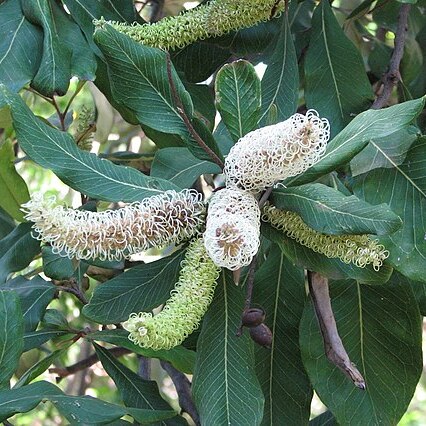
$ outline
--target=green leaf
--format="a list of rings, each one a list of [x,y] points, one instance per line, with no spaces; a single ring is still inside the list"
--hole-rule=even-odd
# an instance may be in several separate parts
[[[253,344],[247,334],[237,338],[236,333],[240,323],[241,315],[244,305],[244,293],[242,288],[235,286],[231,273],[227,272],[221,274],[213,301],[204,319],[202,328],[197,347],[197,358],[193,383],[193,396],[199,412],[202,424],[212,425],[233,424],[256,425],[260,424],[263,414],[264,399],[254,369],[254,351]]]
[[[109,201],[116,201],[135,202],[149,196],[161,194],[164,190],[179,189],[165,180],[151,178],[132,168],[118,166],[107,160],[99,158],[95,155],[79,149],[70,135],[51,127],[43,121],[35,117],[20,97],[9,92],[4,86],[0,84],[0,105],[10,105],[15,129],[20,146],[33,160],[45,168],[51,169],[62,181],[76,190],[94,198]]]
[[[215,81],[215,89],[216,105],[224,123],[228,129],[234,141],[236,141],[257,127],[260,112],[261,98],[260,81],[253,66],[248,62],[243,60],[239,60],[223,66],[217,74]]]
[[[64,313],[63,312],[56,309],[47,309],[44,313],[42,320],[43,324],[52,327],[58,327],[66,330],[69,329],[69,324],[67,319]]]
[[[253,297],[254,303],[263,307],[266,313],[266,323],[272,331],[272,340],[271,349],[266,349],[259,346],[255,347],[256,363],[256,370],[265,398],[265,407],[262,425],[276,425],[280,424],[297,425],[307,424],[310,414],[310,407],[312,396],[312,389],[302,362],[299,345],[299,326],[306,298],[303,270],[292,265],[284,256],[277,246],[272,246],[268,257],[256,273]]]
[[[402,286],[361,286],[352,281],[331,282],[330,294],[339,334],[352,362],[355,363],[366,381],[366,390],[357,389],[351,381],[336,367],[326,359],[320,331],[312,304],[308,305],[305,309],[300,328],[300,338],[303,360],[315,390],[334,415],[339,424],[352,424],[356,418],[356,423],[361,425],[396,424],[407,408],[412,397],[422,370],[421,335],[421,322],[416,302],[410,288]]]
[[[154,350],[138,346],[131,342],[128,337],[129,333],[124,330],[116,329],[114,330],[106,330],[94,332],[87,335],[86,338],[93,341],[100,341],[109,343],[118,346],[126,348],[137,354],[150,358],[156,358],[167,361],[180,371],[188,374],[192,374],[194,370],[195,360],[195,352],[182,346],[178,346],[168,350]]]
[[[35,348],[39,347],[48,341],[57,337],[63,336],[70,333],[67,331],[62,330],[58,330],[42,329],[43,330],[34,331],[25,333],[23,337],[24,343],[23,353]]]
[[[0,339],[0,389],[9,386],[9,381],[18,366],[20,356],[23,350],[23,322],[21,309],[18,297],[13,292],[5,291],[0,291],[0,322],[1,326]],[[0,396],[0,405],[2,400]]]
[[[273,205],[281,209],[297,212],[302,218],[304,222],[317,231],[326,234],[376,234],[380,235],[389,234],[401,227],[402,223],[400,218],[391,210],[387,204],[382,204],[375,206],[358,199],[355,195],[346,196],[339,191],[327,186],[317,183],[273,191],[271,199]]]
[[[327,411],[316,417],[309,422],[309,426],[338,426],[338,425],[333,415],[330,411]]]
[[[6,140],[4,144],[0,146],[0,206],[11,216],[18,221],[23,222],[23,214],[20,209],[21,205],[29,200],[29,193],[25,182],[17,172],[14,166],[14,161],[15,157],[11,140]]]
[[[10,273],[19,271],[28,266],[36,254],[40,253],[40,243],[31,236],[31,223],[22,223],[0,241],[0,284],[6,281],[8,276]]]
[[[145,380],[119,362],[108,350],[94,343],[95,351],[105,370],[115,383],[123,401],[126,406],[158,411],[159,418],[155,421],[159,421],[166,418],[167,412],[170,418],[177,414],[164,399],[160,395],[156,381]]]
[[[148,311],[158,306],[163,303],[169,298],[170,292],[176,283],[180,269],[180,264],[183,259],[184,251],[181,250],[167,257],[151,263],[136,266],[97,287],[94,292],[89,304],[83,308],[83,313],[89,318],[99,323],[111,324],[126,320],[132,312]]]
[[[209,85],[205,84],[196,84],[184,82],[185,88],[189,93],[193,101],[195,114],[197,116],[206,124],[210,131],[212,131],[215,124],[216,112],[213,89]]]
[[[13,279],[0,286],[0,289],[5,289],[13,291],[19,298],[22,310],[22,314],[24,321],[25,331],[31,331],[35,330],[39,322],[43,316],[47,306],[52,300],[56,291],[55,287],[51,282],[43,280],[40,276],[36,276],[31,281],[22,276]]]
[[[403,228],[391,235],[380,238],[381,243],[389,250],[390,254],[388,261],[397,270],[411,279],[417,281],[426,282],[426,277],[424,273],[424,267],[426,259],[426,222],[423,214],[426,209],[426,137],[422,137],[415,142],[408,152],[404,162],[398,166],[393,161],[378,145],[374,145],[388,160],[393,165],[393,169],[387,168],[376,169],[355,179],[354,191],[358,197],[372,204],[387,203],[393,211],[403,219]]]
[[[220,174],[221,170],[218,165],[209,161],[197,159],[188,149],[183,147],[177,148],[165,148],[157,151],[152,165],[150,177],[160,177],[182,188],[186,188],[191,187],[197,178],[203,174],[211,173],[212,174]]]
[[[41,57],[43,34],[41,30],[25,19],[21,9],[20,2],[15,0],[4,2],[0,5],[0,26],[2,29],[2,41],[0,45],[0,81],[9,87],[12,91],[19,91],[26,84],[32,80],[38,69]]]
[[[0,240],[6,237],[15,227],[15,223],[12,217],[8,214],[0,207]]]
[[[97,29],[94,36],[95,41],[105,57],[107,61],[113,99],[120,104],[124,105],[134,113],[140,123],[160,132],[178,135],[183,138],[184,142],[194,155],[201,159],[211,159],[206,153],[192,138],[179,112],[169,83],[166,62],[166,53],[160,50],[145,46],[134,41],[128,37],[115,31],[107,25],[104,29]],[[176,91],[182,103],[184,110],[190,121],[193,117],[193,105],[189,94],[186,90],[172,65],[171,72]],[[220,153],[211,135],[210,148],[217,153]],[[196,127],[196,120],[194,120],[193,126]]]
[[[66,257],[62,257],[58,254],[53,253],[51,246],[42,246],[43,273],[48,277],[57,280],[65,280],[70,278],[74,274],[76,267],[73,263],[72,259]]]
[[[347,125],[353,116],[368,108],[374,97],[372,89],[366,74],[362,58],[353,44],[345,35],[334,15],[329,2],[325,1],[319,4],[314,12],[312,20],[312,34],[305,62],[305,80],[306,84],[305,95],[307,106],[316,109],[323,116],[329,118],[331,129],[331,134],[335,135]],[[351,76],[357,75],[356,80]]]
[[[389,279],[392,273],[392,268],[385,263],[377,273],[370,264],[364,268],[357,267],[353,264],[346,264],[338,258],[329,258],[322,254],[316,252],[300,244],[274,228],[268,224],[263,223],[261,229],[264,236],[277,244],[283,252],[294,264],[312,271],[316,271],[330,278],[336,279],[347,278],[353,278],[364,284],[369,284],[374,285],[386,283]]]
[[[298,99],[299,77],[297,58],[293,42],[288,23],[287,14],[282,14],[280,32],[277,37],[273,42],[275,48],[270,59],[261,83],[262,93],[262,114],[260,120],[262,125],[273,124],[267,122],[268,113],[275,107],[277,112],[275,123],[285,120],[296,111]]]
[[[404,128],[414,120],[420,113],[423,110],[425,98],[420,98],[415,100],[409,101],[387,108],[379,110],[369,110],[360,114],[352,120],[350,124],[328,143],[326,152],[319,162],[301,175],[291,178],[286,181],[286,185],[299,185],[303,183],[311,182],[321,176],[334,170],[339,166],[348,162],[365,147],[370,140],[375,139],[383,138],[396,132]]]

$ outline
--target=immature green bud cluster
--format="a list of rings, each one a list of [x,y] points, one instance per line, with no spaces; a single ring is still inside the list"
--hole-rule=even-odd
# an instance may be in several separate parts
[[[373,265],[374,270],[378,271],[389,254],[383,245],[379,244],[377,240],[372,240],[366,235],[330,235],[322,234],[314,230],[304,223],[301,217],[296,213],[289,211],[284,211],[276,208],[270,205],[266,205],[263,209],[262,220],[269,223],[274,227],[282,231],[289,237],[296,240],[300,244],[309,248],[330,258],[338,258],[347,264],[352,263],[359,267],[364,267],[369,264]]]
[[[138,24],[130,25],[114,22],[106,22],[118,31],[145,45],[170,50],[182,48],[197,41],[216,36],[220,36],[232,31],[255,25],[259,22],[268,20],[284,9],[284,0],[258,0],[214,0],[206,4],[201,5],[177,16],[165,18],[156,23],[142,25]],[[105,21],[95,21],[96,26],[103,26]]]
[[[160,248],[172,244],[177,244],[198,234],[205,221],[205,206],[201,199],[201,194],[193,190],[184,190],[180,192],[170,191],[147,198],[119,209],[96,212],[66,208],[62,206],[55,206],[55,197],[45,199],[41,193],[34,194],[30,201],[22,206],[22,210],[26,213],[25,219],[34,222],[33,227],[35,231],[34,237],[52,246],[53,252],[72,258],[83,259],[99,258],[103,260],[119,260],[132,254],[139,253],[152,247]]]
[[[163,309],[160,313],[154,316],[150,313],[142,312],[137,314],[133,313],[123,325],[124,329],[130,332],[129,339],[139,346],[156,350],[163,349],[169,349],[182,343],[188,335],[198,328],[200,322],[211,302],[219,273],[220,269],[213,262],[207,254],[202,240],[198,239],[191,243],[184,258],[178,281]]]

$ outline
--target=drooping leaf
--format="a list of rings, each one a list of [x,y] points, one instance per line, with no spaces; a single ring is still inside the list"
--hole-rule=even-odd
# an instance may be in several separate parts
[[[371,139],[383,138],[407,127],[420,113],[423,109],[425,100],[423,97],[415,100],[409,101],[387,108],[379,110],[369,110],[362,113],[356,117],[336,136],[328,144],[326,152],[319,162],[301,175],[291,178],[286,181],[286,185],[298,185],[312,181],[325,174],[330,172],[349,161],[364,148]]]
[[[22,223],[0,241],[0,284],[6,281],[7,278],[10,273],[19,271],[27,266],[33,260],[34,256],[40,252],[40,243],[31,236],[31,223]]]
[[[32,159],[43,167],[50,169],[65,183],[77,190],[93,198],[109,201],[124,201],[128,202],[139,201],[147,196],[158,195],[165,190],[178,188],[164,180],[158,178],[154,179],[146,176],[133,168],[118,166],[107,160],[101,159],[95,155],[79,149],[76,145],[71,135],[60,131],[51,127],[40,119],[36,118],[20,97],[9,92],[6,87],[0,84],[0,106],[9,105],[10,107],[19,144]]]
[[[31,350],[31,349],[40,347],[43,344],[52,339],[69,334],[69,332],[64,330],[60,330],[40,329],[42,330],[33,331],[25,333],[23,337],[24,342],[24,346],[23,351],[24,352]]]
[[[326,234],[376,234],[380,235],[392,233],[402,225],[401,219],[391,210],[387,204],[382,204],[375,206],[367,203],[354,196],[345,196],[339,191],[325,185],[314,183],[291,188],[274,190],[272,194],[271,200],[274,205],[281,209],[295,211],[302,217],[303,221],[318,232]]]
[[[268,257],[256,273],[253,297],[254,304],[261,306],[266,312],[266,323],[272,331],[272,341],[271,348],[267,349],[257,346],[255,350],[256,360],[256,370],[265,398],[265,407],[262,425],[290,424],[299,425],[306,424],[309,418],[312,393],[312,389],[302,362],[299,345],[299,326],[306,298],[303,270],[292,265],[284,256],[278,247],[272,246]]]
[[[217,74],[215,82],[215,90],[216,104],[223,121],[232,137],[235,142],[243,136],[256,128],[259,118],[261,102],[261,98],[260,81],[253,66],[248,61],[240,60],[223,66]]]
[[[21,205],[29,200],[29,196],[28,189],[25,182],[17,172],[14,166],[14,160],[15,158],[12,144],[10,140],[6,140],[4,144],[0,146],[0,206],[17,221],[23,221],[23,214],[20,209]]]
[[[291,35],[287,18],[287,14],[283,14],[281,18],[281,26],[279,34],[274,41],[275,48],[270,59],[261,83],[262,95],[262,102],[260,122],[262,126],[272,123],[267,123],[267,117],[274,105],[277,111],[276,122],[282,121],[286,119],[295,112],[297,106],[299,82],[299,77],[296,53]]]
[[[374,97],[372,89],[367,77],[361,55],[344,33],[334,15],[329,2],[325,1],[319,4],[313,13],[311,38],[305,61],[305,97],[308,108],[314,108],[323,116],[329,119],[331,127],[331,134],[335,135],[345,127],[354,115],[368,108]],[[351,77],[354,75],[358,76],[355,80]]]
[[[417,305],[410,288],[402,286],[381,287],[361,286],[352,280],[334,282],[330,283],[330,295],[340,336],[352,362],[356,364],[366,382],[366,390],[360,390],[336,367],[326,359],[321,336],[312,304],[307,306],[303,315],[300,331],[300,338],[303,361],[315,390],[334,415],[339,424],[352,424],[355,418],[357,423],[363,425],[396,424],[405,411],[412,397],[422,370],[421,339],[421,323]]]
[[[40,28],[32,24],[26,19],[22,12],[20,2],[16,0],[9,1],[0,3],[0,26],[2,29],[2,38],[0,44],[0,81],[14,91],[18,91],[26,84],[32,80],[38,69],[41,57],[43,34]]]
[[[214,174],[220,174],[221,170],[218,165],[209,161],[197,159],[188,149],[183,147],[178,148],[165,148],[157,151],[152,166],[150,176],[165,179],[182,188],[187,188],[192,186],[195,181],[200,175],[209,173]]]
[[[197,358],[193,382],[193,396],[199,412],[202,424],[233,424],[256,425],[260,424],[263,414],[264,398],[254,370],[254,351],[253,344],[247,334],[237,338],[236,332],[239,325],[244,302],[244,294],[241,288],[236,286],[230,273],[223,273],[218,283],[213,301],[204,319],[197,346]]]
[[[89,304],[83,308],[83,313],[89,318],[97,322],[107,324],[111,324],[126,320],[131,313],[150,310],[165,302],[169,297],[171,290],[177,281],[180,265],[184,255],[184,251],[178,251],[170,256],[151,263],[136,266],[97,287],[94,292]]]
[[[20,356],[23,350],[23,336],[24,328],[21,309],[18,297],[13,292],[7,291],[0,291],[0,322],[1,326],[0,337],[0,388],[9,387],[9,381],[18,366]],[[0,403],[2,401],[0,397]]]
[[[407,154],[404,162],[398,166],[393,161],[378,145],[375,146],[388,161],[393,164],[393,168],[380,168],[355,178],[354,190],[357,196],[372,204],[387,203],[393,211],[403,219],[403,227],[392,235],[381,237],[380,240],[390,252],[389,261],[395,269],[413,280],[426,282],[426,277],[424,273],[424,267],[426,260],[426,222],[424,213],[426,208],[426,137],[421,137],[413,144]]]

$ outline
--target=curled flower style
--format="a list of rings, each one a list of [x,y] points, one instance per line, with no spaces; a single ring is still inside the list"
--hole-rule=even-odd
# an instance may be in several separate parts
[[[168,191],[163,194],[150,197],[116,210],[109,210],[101,212],[95,212],[66,208],[62,206],[55,206],[55,197],[45,199],[41,193],[34,194],[30,201],[22,206],[22,210],[26,213],[25,219],[34,222],[34,237],[52,246],[53,252],[71,258],[84,259],[119,260],[152,247],[162,247],[191,238],[199,233],[205,219],[205,206],[201,199],[201,194],[193,190],[184,190],[180,192]]]
[[[224,189],[213,194],[209,206],[206,225],[206,229],[204,235],[204,242],[207,252],[217,266],[225,267],[231,270],[236,270],[244,266],[249,264],[258,250],[260,242],[260,212],[257,201],[252,194],[238,190],[228,189]]]
[[[305,115],[296,113],[288,119],[280,123],[255,130],[242,137],[231,149],[225,161],[226,186],[232,188],[238,188],[248,191],[257,192],[261,191],[277,182],[286,178],[300,174],[317,162],[325,151],[330,134],[329,120],[319,117],[317,112],[309,109]]]
[[[191,243],[184,258],[178,281],[163,309],[160,313],[154,316],[150,313],[143,312],[131,314],[128,320],[122,324],[125,329],[130,332],[129,339],[139,346],[156,350],[163,349],[169,349],[182,343],[188,335],[198,328],[200,321],[211,303],[220,269],[210,259],[205,250],[202,239],[198,239]]]
[[[277,0],[215,0],[205,4],[201,5],[177,16],[167,17],[153,24],[138,24],[130,25],[114,22],[107,22],[118,31],[127,35],[138,42],[148,46],[160,48],[167,50],[179,49],[197,41],[216,36],[220,36],[232,31],[255,25],[259,22],[268,20],[284,9],[284,1],[280,0],[277,5]],[[96,26],[103,26],[105,21],[99,20],[94,22]]]
[[[371,263],[375,271],[378,271],[389,254],[383,245],[379,244],[377,240],[372,240],[366,235],[330,235],[322,234],[314,230],[304,223],[300,216],[293,212],[280,210],[268,204],[263,207],[262,220],[269,223],[274,227],[282,231],[289,237],[296,240],[300,244],[309,248],[330,258],[338,258],[347,264],[352,263],[362,268]]]

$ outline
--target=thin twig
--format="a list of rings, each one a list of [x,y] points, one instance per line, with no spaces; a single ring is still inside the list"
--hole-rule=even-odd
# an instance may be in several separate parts
[[[181,372],[176,369],[169,363],[165,361],[160,361],[162,368],[168,373],[174,384],[178,395],[179,404],[182,411],[187,413],[193,420],[196,425],[200,425],[200,419],[196,408],[192,398],[191,383],[185,375]]]
[[[324,277],[317,273],[308,271],[308,280],[310,295],[312,299],[315,311],[319,324],[324,344],[325,353],[329,361],[338,367],[346,376],[350,378],[357,387],[364,390],[366,387],[365,381],[363,377],[356,367],[351,361],[344,347],[338,332],[337,327],[332,309],[329,293],[328,280]]]
[[[172,74],[170,54],[167,52],[165,52],[166,56],[166,62],[168,79],[173,98],[178,112],[188,130],[190,134],[201,148],[207,153],[214,163],[215,162],[222,169],[225,167],[222,161],[207,145],[201,137],[196,131],[188,117],[185,112],[184,107],[177,91],[173,78]]]
[[[60,109],[59,106],[54,97],[52,97],[52,104],[54,107],[56,111],[60,122],[62,132],[66,130],[65,122],[65,119],[63,114]]]
[[[138,355],[139,366],[138,369],[138,375],[144,379],[146,380],[150,380],[151,374],[151,359],[141,355]]]
[[[65,286],[56,286],[56,287],[58,290],[66,292],[72,294],[84,305],[88,304],[88,301],[86,297],[82,291],[74,286],[69,287]]]
[[[273,190],[273,189],[272,185],[271,187],[267,188],[262,195],[258,203],[259,205],[260,210],[264,205],[268,199],[271,194]]]
[[[394,87],[401,79],[399,68],[404,52],[405,38],[405,34],[407,30],[408,17],[411,5],[407,3],[403,3],[400,8],[398,19],[397,31],[396,31],[395,36],[394,49],[389,64],[388,71],[382,76],[382,92],[376,99],[371,108],[374,109],[379,109],[385,106],[391,95]]]
[[[79,81],[75,91],[70,98],[62,114],[64,118],[64,120],[72,103],[75,98],[85,85],[86,81]]]

